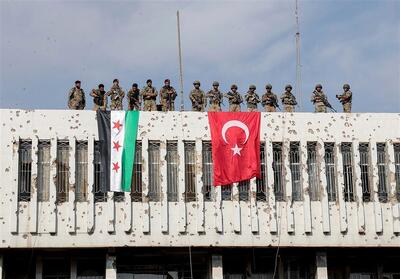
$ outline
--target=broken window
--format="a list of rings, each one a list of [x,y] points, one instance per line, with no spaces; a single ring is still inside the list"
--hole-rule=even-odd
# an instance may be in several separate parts
[[[93,170],[94,180],[93,187],[94,201],[97,202],[105,202],[107,199],[107,194],[104,189],[105,177],[104,169],[101,163],[100,145],[100,141],[94,141],[94,151],[93,166]]]
[[[18,156],[19,154],[18,173],[18,201],[30,201],[31,187],[31,181],[32,159],[32,140],[20,140],[19,143]]]
[[[276,201],[283,201],[284,199],[284,193],[283,174],[283,170],[282,165],[283,167],[282,154],[282,143],[273,142],[273,160],[272,165],[274,176],[274,189],[275,197]]]
[[[135,156],[133,164],[133,171],[131,183],[131,201],[141,202],[142,200],[142,142],[140,141],[136,141],[135,154]]]
[[[261,178],[256,178],[256,188],[257,186],[256,196],[257,200],[261,201],[265,201],[266,199],[266,174],[265,155],[265,143],[261,141],[260,146],[260,160]]]
[[[325,162],[325,167],[326,179],[327,185],[326,183],[327,189],[328,201],[336,201],[336,184],[335,163],[335,158],[334,143],[325,143],[324,146],[325,152],[324,156]]]
[[[394,146],[395,167],[395,172],[396,188],[396,192],[398,201],[400,201],[400,143],[395,143]]]
[[[50,140],[39,140],[38,145],[38,166],[37,164],[38,170],[37,182],[38,200],[40,202],[45,202],[49,201],[50,176]]]
[[[75,201],[80,202],[86,201],[87,197],[87,187],[88,181],[87,183],[88,175],[87,176],[88,168],[88,145],[87,141],[76,141],[75,164],[76,165],[75,170]]]
[[[167,191],[168,201],[174,202],[178,201],[178,158],[177,145],[177,141],[167,141],[167,151],[166,155],[167,167]]]
[[[309,182],[309,193],[311,201],[318,201],[320,196],[319,170],[317,162],[317,154],[316,150],[317,144],[316,142],[308,142],[307,145],[307,166]]]
[[[384,143],[377,143],[377,156],[378,176],[378,195],[379,201],[384,202],[388,201],[387,200],[388,194],[387,187],[386,166],[386,144]]]
[[[196,199],[196,165],[195,146],[195,142],[191,141],[186,141],[184,142],[185,164],[185,201],[188,202],[195,201]]]
[[[148,164],[149,168],[149,199],[152,201],[159,201],[160,199],[160,142],[158,141],[149,141],[149,145],[148,152],[149,160]]]
[[[302,199],[302,191],[301,178],[300,157],[299,146],[299,142],[291,142],[290,145],[290,151],[289,155],[290,163],[290,167],[292,182],[292,197],[293,201],[301,201]]]
[[[211,201],[212,199],[212,194],[213,172],[212,153],[212,149],[211,142],[209,141],[203,141],[202,146],[202,158],[203,178],[202,176],[203,184],[203,189],[204,201]]]
[[[69,144],[68,140],[59,140],[57,143],[57,154],[56,187],[56,202],[61,203],[59,202],[64,202],[68,201],[69,181]]]
[[[354,193],[353,172],[352,151],[352,144],[350,143],[342,143],[341,146],[341,150],[343,163],[344,193],[344,197],[345,201],[354,201]]]
[[[360,161],[359,166],[360,164],[361,177],[362,197],[364,202],[367,202],[371,200],[370,181],[370,169],[369,148],[369,144],[367,143],[360,143],[359,147]]]

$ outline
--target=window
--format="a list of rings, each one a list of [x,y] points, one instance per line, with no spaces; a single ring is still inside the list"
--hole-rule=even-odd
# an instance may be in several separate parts
[[[325,143],[324,146],[325,152],[324,156],[325,162],[325,168],[326,176],[328,201],[336,201],[336,189],[335,162],[335,158],[334,143]]]
[[[213,173],[212,152],[212,147],[211,142],[205,140],[202,144],[202,156],[203,178],[202,176],[203,184],[203,189],[204,201],[212,201],[213,177]]]
[[[38,202],[44,202],[49,201],[50,174],[50,140],[39,140],[38,145],[38,173],[37,180]]]
[[[100,151],[101,149],[100,145],[100,141],[94,141],[94,149],[93,168],[94,182],[93,187],[94,201],[97,202],[105,202],[107,199],[107,193],[104,186],[105,180],[105,174],[101,161],[101,155]]]
[[[229,185],[222,185],[221,188],[221,200],[223,201],[227,201],[232,200],[232,184],[227,184]]]
[[[352,152],[352,144],[350,143],[341,143],[341,148],[343,164],[344,187],[344,197],[345,201],[354,201],[354,192],[353,177],[353,173]]]
[[[178,201],[178,158],[177,145],[177,141],[167,141],[167,151],[166,155],[167,165],[167,191],[168,201],[174,202]]]
[[[290,154],[289,152],[290,167],[292,182],[292,197],[293,201],[301,201],[302,199],[302,191],[301,178],[300,163],[299,142],[291,142],[290,145]]]
[[[190,141],[186,141],[185,143],[184,141],[185,164],[185,201],[188,202],[195,201],[196,199],[196,161],[195,146],[195,142]]]
[[[87,182],[88,176],[87,174],[88,170],[88,145],[87,141],[78,141],[76,142],[75,165],[76,163],[75,172],[75,201],[80,202],[86,201],[87,197],[87,188],[88,180]]]
[[[386,202],[388,197],[387,185],[386,168],[386,147],[385,143],[377,143],[377,155],[378,175],[378,195],[379,201],[384,202]]]
[[[396,192],[398,201],[400,201],[400,143],[395,143],[394,146],[395,167],[395,171],[396,187]]]
[[[148,150],[149,160],[148,164],[149,166],[149,197],[150,201],[159,201],[160,199],[160,142],[158,141],[149,141],[149,146]]]
[[[361,178],[362,194],[363,201],[367,202],[371,200],[370,181],[370,169],[369,148],[369,144],[367,143],[360,143],[359,147],[360,161]]]
[[[249,200],[249,196],[250,180],[243,180],[245,181],[241,181],[238,183],[239,199],[241,201],[247,201]]]
[[[32,159],[32,144],[31,140],[19,140],[19,148],[18,153],[19,157],[18,170],[18,201],[30,201],[31,185],[31,181]]]
[[[131,201],[140,202],[142,201],[142,145],[141,141],[136,141],[135,154],[135,156],[133,166],[133,172],[131,184]]]
[[[64,140],[59,140],[57,143],[57,158],[56,191],[57,191],[56,196],[56,202],[64,202],[68,201],[69,181],[69,142]]]
[[[282,164],[283,166],[282,157],[282,143],[273,143],[273,160],[272,165],[274,176],[274,190],[276,201],[283,201],[284,199],[283,177]]]
[[[307,166],[309,182],[309,193],[311,201],[318,201],[320,196],[319,170],[318,168],[317,161],[317,154],[316,149],[317,143],[315,142],[308,142],[307,145]]]
[[[266,199],[266,174],[265,155],[265,144],[266,143],[262,142],[260,144],[260,152],[261,178],[256,180],[256,189],[257,187],[256,195],[256,199],[260,201],[265,201]]]

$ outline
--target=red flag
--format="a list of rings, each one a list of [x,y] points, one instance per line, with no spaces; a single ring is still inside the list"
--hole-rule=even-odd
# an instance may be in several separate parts
[[[214,185],[224,185],[249,179],[255,177],[260,177],[260,112],[208,112],[208,118],[210,127],[212,144],[212,153],[214,176]]]

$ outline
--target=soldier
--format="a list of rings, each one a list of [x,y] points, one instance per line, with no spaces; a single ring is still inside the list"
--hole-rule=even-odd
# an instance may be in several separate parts
[[[260,102],[260,99],[258,95],[255,91],[256,90],[256,86],[254,85],[250,85],[249,88],[249,90],[245,96],[245,100],[247,103],[247,107],[249,112],[258,111],[257,107]]]
[[[158,93],[155,87],[152,86],[152,80],[150,79],[149,78],[146,82],[147,85],[142,89],[141,94],[144,101],[144,105],[143,110],[146,111],[157,111],[156,100]]]
[[[98,89],[92,89],[90,96],[93,97],[94,106],[93,110],[97,111],[99,109],[104,111],[107,107],[107,95],[105,89],[104,91],[104,86],[103,84],[99,84],[98,87]]]
[[[203,112],[205,108],[206,104],[205,99],[205,93],[200,88],[200,81],[196,80],[193,82],[194,88],[195,89],[191,90],[189,97],[192,103],[192,111],[196,111]]]
[[[69,92],[68,101],[68,105],[69,109],[78,110],[83,110],[85,107],[86,102],[85,101],[85,94],[83,90],[82,88],[81,90],[81,83],[78,79],[76,82],[75,80],[75,87],[71,88]]]
[[[322,90],[322,86],[321,84],[317,84],[315,87],[315,89],[311,98],[311,103],[312,101],[315,107],[315,112],[319,113],[323,112],[326,113],[326,107],[325,103],[326,97],[323,91]]]
[[[229,104],[229,111],[232,112],[240,112],[241,110],[240,106],[243,101],[243,99],[239,92],[237,92],[238,87],[236,86],[238,85],[233,84],[231,87],[231,91],[225,94],[224,93],[224,97],[228,98]]]
[[[267,84],[266,87],[266,92],[262,97],[262,105],[265,109],[266,112],[276,112],[276,108],[279,107],[277,96],[277,95],[272,92],[272,86],[271,84]]]
[[[218,86],[219,88],[219,83],[216,81],[214,81],[212,85],[214,87],[206,94],[206,98],[209,98],[210,107],[208,111],[215,112],[221,111],[221,106],[220,106],[222,102],[223,94],[219,91]]]
[[[171,86],[170,85],[170,81],[171,80],[167,79],[164,81],[164,85],[160,90],[160,94],[162,109],[162,111],[174,111],[175,109],[174,103],[177,95],[176,90]]]
[[[295,97],[291,92],[292,88],[293,87],[289,84],[285,86],[285,92],[282,94],[281,99],[284,106],[284,112],[293,112],[295,111],[295,107],[297,104],[297,102]]]
[[[340,95],[336,95],[336,97],[342,104],[343,108],[343,112],[348,113],[352,112],[351,111],[352,103],[352,93],[350,90],[350,85],[348,84],[344,84],[343,87],[344,92]]]
[[[123,110],[123,99],[125,95],[125,93],[123,90],[119,85],[119,81],[118,79],[114,79],[113,82],[113,84],[109,91],[107,92],[107,96],[110,96],[110,101],[111,99],[110,105],[110,109],[113,110]]]
[[[141,106],[140,91],[138,88],[138,84],[137,83],[133,83],[132,86],[133,87],[129,90],[127,95],[128,99],[128,110],[141,110]]]

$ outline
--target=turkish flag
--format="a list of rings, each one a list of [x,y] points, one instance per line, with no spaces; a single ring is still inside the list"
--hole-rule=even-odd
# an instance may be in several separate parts
[[[225,185],[249,179],[255,177],[260,177],[260,114],[259,112],[208,112],[208,117],[211,133],[214,185]]]

